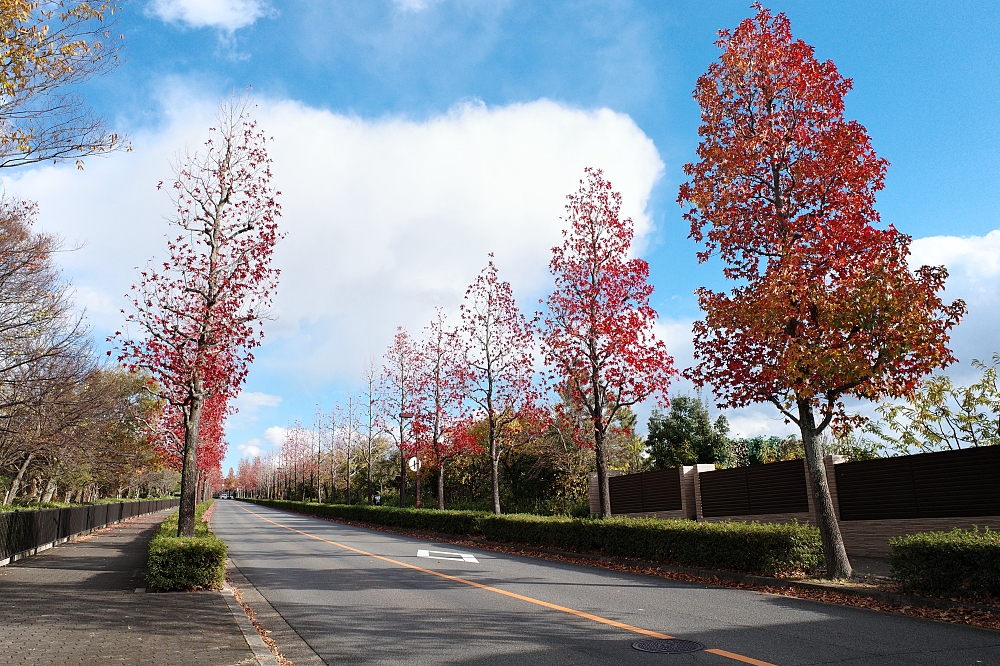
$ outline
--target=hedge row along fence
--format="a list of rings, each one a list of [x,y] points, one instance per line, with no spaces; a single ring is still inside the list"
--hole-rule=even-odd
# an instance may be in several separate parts
[[[134,517],[178,506],[179,499],[149,500],[96,504],[64,508],[29,510],[19,510],[0,512],[0,565],[35,553],[79,535]]]
[[[205,513],[212,505],[213,499],[199,504],[196,508],[195,537],[177,537],[178,514],[174,513],[161,523],[158,531],[149,544],[146,583],[150,591],[172,591],[221,588],[224,582],[227,547],[223,541],[217,538],[203,519]]]
[[[248,501],[274,508],[319,516],[400,528],[427,530],[449,535],[479,538],[494,542],[556,549],[577,553],[636,559],[679,566],[730,570],[763,575],[796,575],[817,567],[823,561],[819,530],[806,524],[770,524],[735,522],[701,523],[688,520],[667,520],[616,517],[602,520],[517,514],[499,515],[484,512],[397,508],[360,505],[329,505],[280,500],[253,499]]]
[[[975,601],[997,602],[1000,598],[1000,532],[975,528],[969,530],[955,529],[949,532],[928,532],[890,539],[891,552],[890,561],[895,577],[905,592],[916,592]]]

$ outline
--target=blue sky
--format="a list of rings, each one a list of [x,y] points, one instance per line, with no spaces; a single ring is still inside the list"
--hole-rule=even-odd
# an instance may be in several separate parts
[[[692,290],[700,285],[722,286],[717,265],[698,265],[674,198],[697,143],[698,110],[690,95],[696,79],[716,56],[715,33],[753,13],[747,2],[549,2],[417,0],[314,1],[242,0],[130,0],[119,15],[127,63],[84,90],[96,109],[133,137],[134,152],[88,161],[85,172],[50,165],[5,175],[6,191],[41,201],[41,226],[88,245],[64,263],[100,339],[114,328],[135,267],[162,250],[163,216],[170,209],[154,184],[168,176],[170,156],[205,139],[214,106],[233,90],[253,86],[262,127],[274,136],[275,174],[284,193],[286,245],[276,257],[285,277],[273,322],[229,431],[231,454],[226,464],[278,440],[280,428],[297,418],[308,424],[318,403],[327,408],[357,382],[365,358],[380,355],[398,323],[418,332],[436,304],[451,309],[492,250],[528,309],[544,293],[547,252],[558,232],[561,203],[586,165],[602,166],[621,189],[639,230],[641,255],[649,261],[664,333],[680,365],[690,358],[689,326],[698,313]],[[878,207],[885,221],[912,235],[917,260],[947,264],[954,274],[948,293],[970,300],[970,315],[954,338],[962,363],[997,352],[995,331],[1000,265],[998,206],[1000,7],[996,2],[853,2],[783,2],[769,6],[790,16],[793,31],[855,81],[846,112],[868,128],[877,151],[892,163]],[[769,407],[729,415],[744,435],[785,429]]]

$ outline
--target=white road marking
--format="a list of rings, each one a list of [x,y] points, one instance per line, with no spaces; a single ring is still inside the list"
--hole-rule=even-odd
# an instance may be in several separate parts
[[[473,563],[478,563],[476,557],[470,554],[466,554],[440,551],[418,550],[417,557]]]

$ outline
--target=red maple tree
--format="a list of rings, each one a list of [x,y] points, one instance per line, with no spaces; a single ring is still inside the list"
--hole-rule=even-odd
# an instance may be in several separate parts
[[[420,365],[420,354],[416,343],[404,328],[398,327],[392,343],[386,353],[380,383],[380,404],[381,420],[385,423],[393,423],[394,428],[385,428],[396,443],[400,458],[399,497],[400,507],[406,507],[407,458],[417,451],[418,442],[414,430],[415,424],[419,429],[420,423],[417,418],[419,408],[420,380],[418,369]]]
[[[654,287],[648,283],[649,266],[643,259],[628,257],[634,232],[632,219],[620,217],[621,196],[603,177],[601,169],[587,168],[577,193],[569,195],[563,245],[553,248],[550,269],[556,283],[548,299],[542,334],[546,363],[553,370],[557,391],[574,405],[584,408],[591,422],[586,442],[594,446],[602,517],[612,515],[608,490],[606,441],[610,424],[622,409],[657,395],[666,406],[665,391],[676,371],[663,342],[657,339],[653,330],[657,314],[648,302]]]
[[[848,427],[842,397],[870,399],[907,395],[930,370],[953,362],[948,333],[966,310],[961,300],[946,305],[939,296],[947,274],[944,268],[923,266],[912,273],[907,264],[909,238],[890,226],[879,230],[874,196],[883,186],[887,162],[876,155],[864,126],[843,117],[843,98],[852,86],[831,61],[818,62],[812,47],[792,37],[789,20],[755,3],[756,17],[742,21],[735,31],[721,30],[718,44],[723,54],[698,81],[694,94],[701,108],[699,162],[684,167],[691,180],[680,188],[678,200],[691,224],[691,237],[705,245],[699,261],[718,255],[725,263],[724,275],[739,284],[727,294],[703,288],[696,293],[706,317],[694,325],[696,366],[689,374],[700,385],[711,384],[722,408],[769,401],[801,429],[829,575],[842,578],[852,573],[832,505],[819,436],[829,425]]]
[[[467,291],[461,310],[462,323],[458,332],[458,343],[461,348],[464,396],[474,406],[475,416],[486,423],[486,437],[491,463],[492,502],[495,514],[501,513],[498,469],[500,456],[516,427],[519,414],[534,405],[537,399],[533,367],[533,327],[518,309],[509,282],[500,280],[491,255],[488,264]]]
[[[460,453],[471,451],[477,448],[473,439],[464,436],[468,430],[463,407],[463,370],[456,338],[456,331],[447,327],[445,315],[439,307],[435,317],[425,331],[425,337],[418,349],[417,388],[417,408],[415,430],[419,450],[437,470],[437,492],[439,509],[444,510],[444,483],[445,467],[448,461]]]
[[[207,401],[214,399],[223,404],[237,395],[253,360],[252,349],[260,344],[262,319],[266,316],[278,279],[278,270],[271,267],[272,250],[280,237],[276,221],[281,212],[273,186],[265,136],[250,118],[250,103],[236,99],[220,108],[217,127],[212,129],[202,152],[184,155],[177,163],[172,190],[177,213],[168,221],[178,234],[168,241],[169,258],[141,272],[138,285],[132,285],[132,310],[127,322],[138,326],[143,337],[134,339],[118,333],[121,361],[132,370],[143,369],[150,373],[158,395],[183,416],[182,483],[178,535],[193,536],[198,478],[197,451],[203,439],[201,431]],[[209,406],[224,413],[226,408],[213,402]],[[222,418],[211,422],[222,428]]]

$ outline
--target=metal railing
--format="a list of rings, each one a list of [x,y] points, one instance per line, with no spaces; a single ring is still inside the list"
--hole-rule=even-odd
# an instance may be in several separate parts
[[[143,500],[89,505],[66,508],[14,511],[0,513],[0,566],[63,542],[72,537],[130,518],[179,506],[179,499],[163,500]]]

